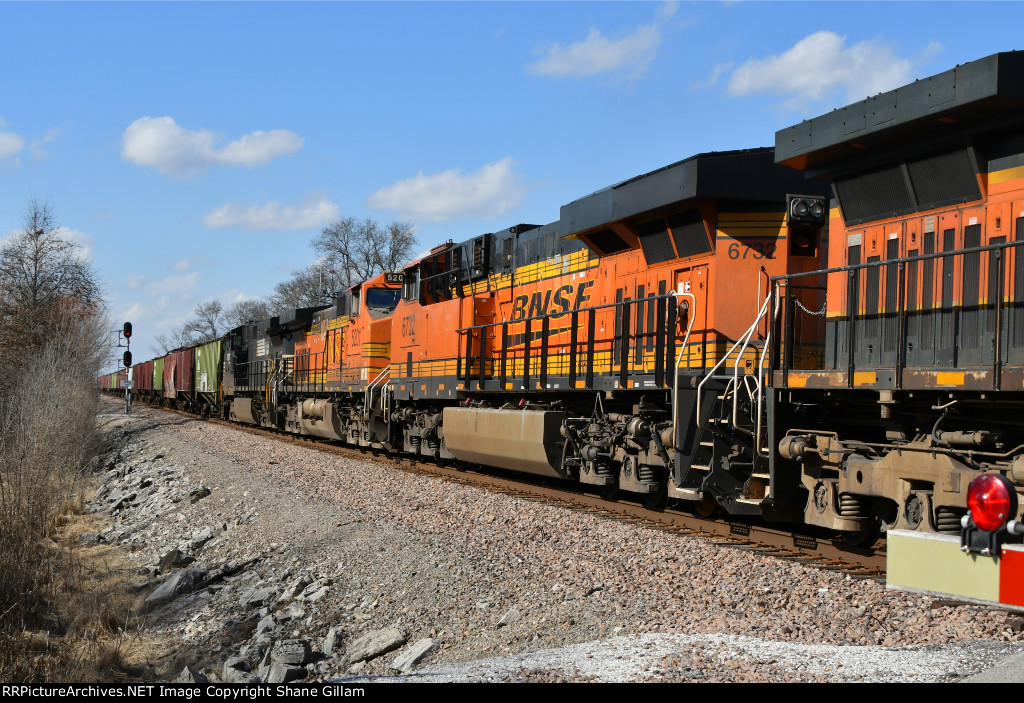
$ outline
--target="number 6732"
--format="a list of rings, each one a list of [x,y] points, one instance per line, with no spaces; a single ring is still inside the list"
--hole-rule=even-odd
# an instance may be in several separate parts
[[[741,244],[733,241],[728,248],[728,257],[733,260],[750,258],[757,259],[772,259],[776,250],[776,245],[773,243],[766,243],[756,242],[748,244]]]

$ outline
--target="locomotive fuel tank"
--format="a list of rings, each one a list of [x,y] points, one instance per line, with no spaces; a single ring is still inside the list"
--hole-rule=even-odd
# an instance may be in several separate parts
[[[458,460],[563,479],[561,460],[564,441],[560,431],[566,413],[560,411],[449,407],[443,410],[443,431],[446,447]]]

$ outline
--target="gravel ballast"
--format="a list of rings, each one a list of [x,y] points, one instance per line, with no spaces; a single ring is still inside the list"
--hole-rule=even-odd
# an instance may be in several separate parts
[[[913,594],[886,591],[883,584],[711,544],[705,541],[404,471],[369,457],[341,457],[138,405],[131,416],[116,414],[112,402],[100,422],[118,441],[92,509],[111,515],[111,527],[100,536],[129,548],[151,576],[151,592],[180,568],[201,572],[189,589],[151,608],[151,632],[181,644],[179,654],[168,666],[171,681],[187,665],[216,682],[223,676],[288,676],[288,680],[405,681],[956,681],[1024,650],[1021,616],[983,607],[951,605]]]

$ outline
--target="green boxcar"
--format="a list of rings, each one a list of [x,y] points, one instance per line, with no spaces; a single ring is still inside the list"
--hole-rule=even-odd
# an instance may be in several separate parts
[[[222,348],[222,340],[218,339],[195,348],[194,381],[194,389],[198,393],[216,394],[219,390],[221,370]]]
[[[154,369],[153,388],[156,391],[163,391],[164,365],[165,357],[161,357],[154,360],[153,369]]]

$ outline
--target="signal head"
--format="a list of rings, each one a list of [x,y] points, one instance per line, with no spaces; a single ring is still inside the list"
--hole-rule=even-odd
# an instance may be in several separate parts
[[[132,322],[125,322],[123,328],[123,335],[126,339],[130,339],[132,332]]]
[[[126,350],[123,355],[123,365],[127,368],[132,366],[132,356],[131,352]]]

